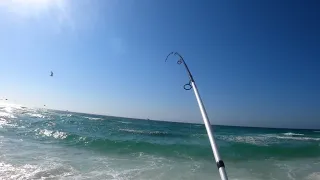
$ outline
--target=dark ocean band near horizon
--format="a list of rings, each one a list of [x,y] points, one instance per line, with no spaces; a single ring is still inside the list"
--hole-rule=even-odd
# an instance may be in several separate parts
[[[62,111],[43,109],[36,109],[18,106],[10,106],[0,105],[0,179],[111,179],[118,180],[141,179],[182,179],[186,180],[193,179],[220,179],[204,125],[187,123],[146,120]],[[213,129],[221,157],[224,161],[229,179],[240,180],[257,180],[276,179],[287,180],[320,179],[320,130],[263,128],[214,125]]]

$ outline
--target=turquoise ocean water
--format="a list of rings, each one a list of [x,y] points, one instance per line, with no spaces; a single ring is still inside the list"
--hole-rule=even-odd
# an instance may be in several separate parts
[[[39,109],[33,109],[16,106],[0,106],[0,179],[98,179],[129,180],[138,179],[145,180],[149,179],[164,180],[176,179],[191,180],[220,179],[214,160],[204,126],[200,124],[192,124],[152,121],[95,115]],[[225,163],[229,179],[236,180],[320,180],[320,131],[310,130],[275,129],[214,126],[217,142],[222,157]]]

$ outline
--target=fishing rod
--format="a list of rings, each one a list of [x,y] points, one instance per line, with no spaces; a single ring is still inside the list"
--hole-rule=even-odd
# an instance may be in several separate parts
[[[228,180],[228,178],[226,172],[224,163],[220,157],[216,143],[213,135],[213,131],[209,120],[204,106],[196,85],[192,75],[189,69],[182,56],[177,52],[171,52],[167,57],[165,61],[167,61],[168,57],[171,55],[179,56],[179,60],[177,62],[178,65],[182,64],[185,66],[187,73],[189,77],[189,83],[185,84],[184,87],[185,90],[190,90],[193,88],[196,97],[202,116],[207,132],[211,146],[217,166],[220,176],[222,180]]]

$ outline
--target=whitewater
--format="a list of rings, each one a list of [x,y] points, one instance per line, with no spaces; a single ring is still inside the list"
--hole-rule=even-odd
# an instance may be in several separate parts
[[[78,180],[87,179],[131,180],[136,179],[147,180],[151,179],[160,180],[181,179],[185,180],[198,179],[220,179],[215,163],[204,125],[183,123],[154,121],[97,115],[42,109],[38,109],[16,106],[0,105],[0,179],[12,179],[16,180],[35,179],[74,179]],[[320,180],[320,131],[314,130],[280,129],[219,126],[213,126],[220,154],[225,163],[228,176],[232,180]]]

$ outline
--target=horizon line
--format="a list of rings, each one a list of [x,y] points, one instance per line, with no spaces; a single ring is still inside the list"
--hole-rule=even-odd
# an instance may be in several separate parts
[[[204,125],[203,121],[200,122],[202,123],[196,122],[192,122],[188,121],[182,122],[184,121],[168,120],[153,119],[147,118],[141,118],[126,116],[119,116],[107,114],[93,113],[85,112],[73,111],[58,109],[54,109],[43,107],[36,107],[27,106],[19,104],[11,103],[10,104],[9,102],[4,104],[11,105],[16,105],[27,108],[44,109],[54,111],[68,112],[75,113],[91,115],[103,116],[108,117],[113,117],[129,119],[134,120],[154,121],[159,122],[170,123],[174,123],[191,124]],[[212,127],[213,126],[222,126],[233,127],[248,128],[275,129],[279,129],[298,130],[320,130],[320,129],[303,128],[285,127],[257,126],[253,126],[245,125],[247,126],[241,125],[236,125],[218,124],[214,124],[214,123],[210,121]],[[5,100],[1,99],[0,100],[4,101]]]

